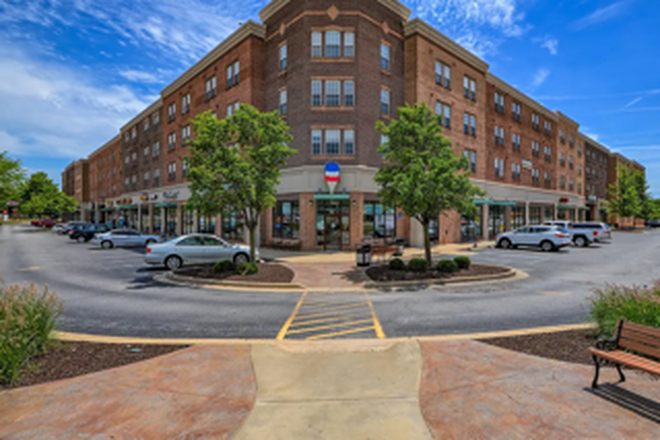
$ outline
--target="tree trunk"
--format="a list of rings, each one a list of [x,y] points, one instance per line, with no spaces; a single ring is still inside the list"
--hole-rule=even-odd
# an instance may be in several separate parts
[[[429,223],[431,222],[426,221],[424,223],[423,221],[424,235],[425,256],[429,266],[429,269],[432,265],[432,260],[430,243],[429,228]]]

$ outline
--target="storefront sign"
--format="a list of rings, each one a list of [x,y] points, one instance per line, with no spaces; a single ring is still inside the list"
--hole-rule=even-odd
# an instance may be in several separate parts
[[[592,202],[596,202],[598,200],[597,196],[593,196],[593,195],[588,197],[588,201]]]
[[[7,202],[7,206],[14,207],[19,206],[19,202],[15,201],[11,201],[11,200]]]
[[[325,170],[325,179],[329,189],[329,193],[333,194],[340,180],[340,169],[339,165],[333,162],[331,162],[326,165]]]
[[[166,199],[176,199],[178,198],[179,192],[177,191],[166,191],[168,192],[163,192],[163,198]]]
[[[143,201],[147,201],[148,199],[148,194],[145,193],[141,195],[140,200]]]
[[[522,161],[522,168],[526,170],[531,170],[533,169],[533,165],[532,161],[524,159]]]
[[[560,198],[559,203],[561,204],[565,204],[569,202],[569,199],[567,198]]]

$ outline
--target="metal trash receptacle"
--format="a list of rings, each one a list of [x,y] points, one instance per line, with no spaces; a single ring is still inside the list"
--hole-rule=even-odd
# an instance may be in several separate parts
[[[405,240],[402,238],[397,238],[396,240],[395,238],[396,251],[394,255],[394,256],[398,257],[402,257],[404,255],[405,249]]]
[[[360,244],[356,250],[356,262],[357,266],[362,267],[371,265],[372,255],[372,248],[370,244]]]

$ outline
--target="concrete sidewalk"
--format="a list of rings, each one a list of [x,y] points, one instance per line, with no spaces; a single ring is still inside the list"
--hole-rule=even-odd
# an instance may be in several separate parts
[[[133,438],[342,439],[517,438],[565,439],[570,438],[657,438],[659,416],[660,382],[629,371],[626,384],[606,385],[618,376],[608,368],[602,373],[603,386],[595,393],[588,389],[593,371],[589,366],[569,364],[520,354],[473,341],[369,341],[331,341],[320,343],[280,343],[236,346],[196,346],[156,359],[82,377],[0,393],[0,439],[80,437]]]

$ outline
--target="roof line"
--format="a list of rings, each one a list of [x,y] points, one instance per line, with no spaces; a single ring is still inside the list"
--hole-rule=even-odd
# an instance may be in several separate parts
[[[273,0],[264,7],[259,13],[260,18],[263,24],[264,23],[274,16],[279,11],[291,2],[291,0]],[[403,21],[408,21],[411,14],[411,10],[397,0],[376,0],[382,5],[389,9],[393,12],[400,16]]]
[[[553,120],[558,120],[559,118],[558,114],[550,110],[515,88],[496,76],[489,72],[486,72],[486,81],[489,82],[522,102],[538,111]]]
[[[132,125],[137,124],[146,116],[150,116],[154,112],[163,105],[163,100],[159,96],[159,99],[150,105],[144,110],[134,117],[128,122],[123,125],[120,129],[120,133],[127,131],[131,128]]]

